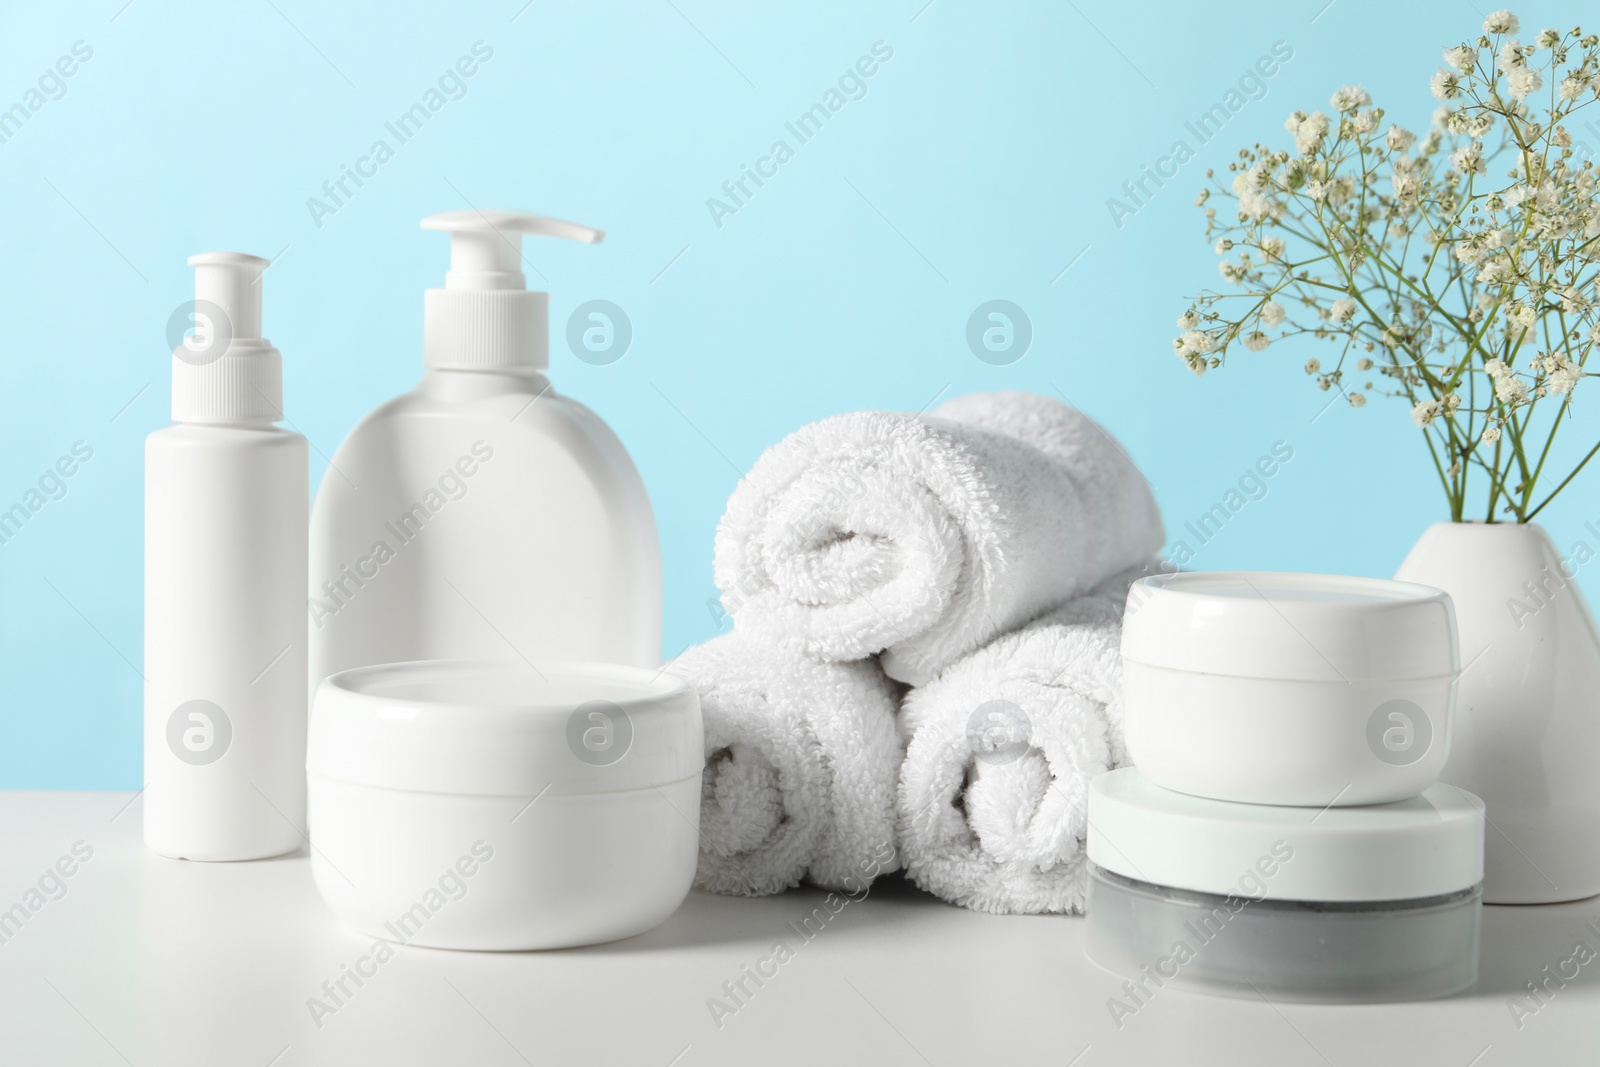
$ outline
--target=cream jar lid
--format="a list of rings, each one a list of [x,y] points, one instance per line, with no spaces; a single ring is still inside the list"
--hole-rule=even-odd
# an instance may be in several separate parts
[[[1402,680],[1453,676],[1459,672],[1458,641],[1453,606],[1447,593],[1432,587],[1384,579],[1329,575],[1262,572],[1198,572],[1148,576],[1133,584],[1123,625],[1122,653],[1125,660],[1171,670],[1242,677],[1341,682]]]
[[[576,794],[642,789],[680,781],[701,771],[705,760],[698,695],[684,680],[660,671],[602,663],[439,660],[355,668],[329,677],[317,689],[309,726],[307,768],[310,774],[362,785],[430,793],[529,796],[550,792]]]
[[[1332,902],[1409,900],[1450,894],[1473,887],[1483,880],[1483,801],[1457,787],[1440,783],[1407,800],[1378,805],[1318,808],[1246,804],[1193,797],[1158,787],[1132,767],[1103,773],[1090,784],[1086,856],[1099,867],[1146,883],[1214,894],[1288,901]]]

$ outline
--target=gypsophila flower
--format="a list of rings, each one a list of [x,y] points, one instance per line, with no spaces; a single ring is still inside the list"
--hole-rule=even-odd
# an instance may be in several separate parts
[[[1451,159],[1452,165],[1466,174],[1483,174],[1487,172],[1487,167],[1482,155],[1482,144],[1476,141],[1452,154]]]
[[[1215,341],[1209,332],[1200,330],[1188,330],[1174,341],[1179,355],[1203,355],[1215,350]]]
[[[1513,68],[1507,75],[1507,81],[1511,94],[1519,101],[1523,100],[1542,87],[1542,79],[1537,72],[1525,66]]]
[[[1520,24],[1516,16],[1506,9],[1499,9],[1486,17],[1483,26],[1483,33],[1490,36],[1512,34],[1518,32]]]
[[[1329,130],[1329,120],[1322,112],[1316,111],[1302,119],[1294,132],[1297,150],[1302,156],[1320,147]]]
[[[1422,73],[1439,105],[1420,133],[1384,121],[1385,109],[1357,84],[1333,91],[1324,112],[1295,109],[1273,141],[1244,146],[1223,172],[1210,171],[1199,199],[1226,292],[1202,291],[1179,318],[1175,350],[1195,375],[1223,366],[1229,350],[1288,350],[1317,388],[1364,408],[1381,396],[1400,397],[1428,442],[1454,518],[1529,521],[1584,468],[1566,458],[1600,456],[1600,447],[1551,452],[1545,436],[1559,426],[1595,415],[1572,400],[1600,343],[1600,156],[1593,147],[1600,130],[1576,112],[1600,96],[1600,35],[1546,29],[1525,43],[1513,13],[1497,10],[1467,41],[1441,48],[1441,69]],[[1305,348],[1332,345],[1326,358]]]
[[[1343,113],[1351,112],[1370,103],[1372,98],[1358,86],[1344,86],[1335,92],[1330,100],[1330,105],[1337,111]]]
[[[1513,70],[1525,65],[1526,54],[1519,40],[1509,40],[1502,45],[1497,54],[1496,65],[1502,74],[1508,74]]]
[[[1497,399],[1502,402],[1513,406],[1526,399],[1528,392],[1527,383],[1521,379],[1512,375],[1505,375],[1495,380],[1495,394]]]

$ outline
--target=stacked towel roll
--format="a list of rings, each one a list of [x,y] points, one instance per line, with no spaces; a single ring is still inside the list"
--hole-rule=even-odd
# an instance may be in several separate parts
[[[1130,582],[1147,571],[1142,567],[1123,574],[1028,625],[999,638],[949,667],[933,682],[906,695],[899,724],[909,742],[898,789],[901,860],[913,881],[941,898],[978,910],[1001,913],[1075,912],[1082,908],[1086,886],[1083,847],[1086,831],[1088,784],[1096,775],[1126,762],[1121,713],[1121,620]]]
[[[801,429],[768,450],[734,491],[716,537],[715,575],[735,631],[682,655],[668,668],[692,681],[701,694],[708,739],[698,886],[723,893],[765,894],[802,882],[853,890],[902,862],[933,891],[958,900],[960,877],[941,878],[950,840],[933,815],[907,817],[907,790],[896,791],[907,738],[916,754],[938,747],[928,730],[948,731],[944,676],[965,677],[976,687],[985,645],[1065,605],[1157,552],[1164,538],[1156,505],[1142,476],[1107,433],[1086,416],[1059,401],[1023,392],[961,397],[924,416],[868,412],[836,416]],[[1038,737],[1062,735],[1046,751],[1088,767],[1110,760],[1106,729],[1054,725],[1042,710]],[[895,718],[902,690],[897,681],[931,688],[933,697],[914,695],[901,724]],[[1015,773],[1037,775],[1037,760],[1015,771],[983,767],[996,783]],[[1032,889],[1018,899],[1056,905],[1058,897]],[[1068,811],[1057,837],[1076,825]],[[912,841],[929,857],[912,861]],[[954,802],[943,778],[935,791]],[[985,849],[1001,838],[979,833]]]

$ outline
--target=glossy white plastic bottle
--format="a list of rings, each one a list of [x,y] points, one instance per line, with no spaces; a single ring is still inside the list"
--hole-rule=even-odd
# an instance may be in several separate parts
[[[279,855],[299,848],[305,833],[306,622],[300,594],[307,577],[308,444],[300,435],[281,429],[281,357],[261,335],[261,258],[237,253],[206,253],[188,259],[196,269],[195,338],[173,350],[172,425],[149,435],[146,444],[145,523],[145,626],[144,839],[160,855],[191,860],[246,860]]]
[[[598,242],[598,230],[517,212],[468,210],[430,216],[422,226],[451,233],[451,260],[445,286],[425,293],[424,374],[417,388],[379,407],[354,429],[331,460],[313,507],[309,586],[310,686],[346,668],[425,659],[578,660],[654,667],[660,662],[661,584],[659,548],[651,506],[640,476],[617,437],[592,411],[552,390],[548,377],[547,294],[526,291],[519,248],[523,234]]]

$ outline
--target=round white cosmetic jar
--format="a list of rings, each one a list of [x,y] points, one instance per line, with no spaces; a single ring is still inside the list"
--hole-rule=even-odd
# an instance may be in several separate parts
[[[1086,949],[1090,959],[1127,980],[1117,998],[1131,1014],[1167,986],[1223,995],[1316,1002],[1380,1002],[1434,998],[1466,990],[1477,980],[1484,826],[1481,800],[1450,785],[1433,785],[1417,797],[1381,805],[1318,809],[1242,804],[1194,797],[1157,787],[1133,767],[1104,773],[1091,784],[1088,809],[1088,887]]]
[[[1446,761],[1459,660],[1453,607],[1447,594],[1430,587],[1388,580],[1324,575],[1204,571],[1142,578],[1131,590],[1123,630],[1126,742],[1132,760],[1154,783],[1196,796],[1258,804],[1325,806],[1383,803],[1413,796],[1438,779]]]
[[[556,948],[610,941],[650,930],[673,912],[687,895],[697,862],[703,735],[698,696],[683,681],[666,673],[610,664],[428,661],[352,669],[326,679],[316,693],[310,724],[307,766],[312,869],[319,892],[337,915],[360,933],[391,941],[452,949],[507,950]]]

